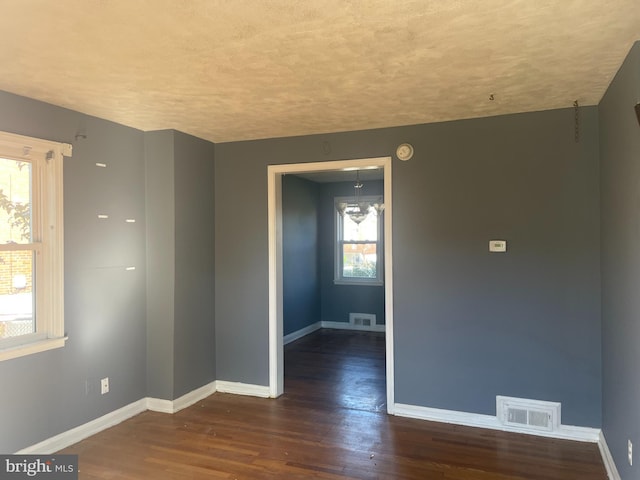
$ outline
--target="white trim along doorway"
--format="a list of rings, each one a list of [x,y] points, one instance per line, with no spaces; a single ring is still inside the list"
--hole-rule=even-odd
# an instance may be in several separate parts
[[[384,169],[384,260],[385,324],[387,413],[394,414],[394,404],[393,299],[392,224],[391,157],[373,158],[307,163],[272,165],[268,166],[268,237],[269,259],[269,395],[274,398],[280,396],[284,391],[283,307],[282,236],[282,177],[286,174],[297,174],[327,171],[364,169],[366,167],[376,167]]]

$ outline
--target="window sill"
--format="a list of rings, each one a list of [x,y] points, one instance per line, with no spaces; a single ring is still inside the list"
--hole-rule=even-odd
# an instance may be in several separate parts
[[[334,284],[337,285],[361,286],[383,286],[384,284],[383,282],[375,280],[376,281],[361,281],[345,280],[342,279],[338,280],[334,280]]]
[[[0,361],[8,360],[45,351],[54,349],[64,347],[68,337],[59,337],[61,338],[46,339],[12,347],[0,350]]]

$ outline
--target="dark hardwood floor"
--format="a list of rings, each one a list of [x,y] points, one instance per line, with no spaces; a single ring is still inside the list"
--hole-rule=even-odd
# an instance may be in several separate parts
[[[386,412],[385,349],[385,337],[383,333],[322,329],[285,346],[285,394],[282,400],[311,408],[343,408],[376,412]]]
[[[364,479],[414,480],[433,479],[505,480],[544,479],[606,480],[606,474],[596,445],[436,423],[385,415],[384,334],[329,330],[321,330],[285,347],[285,394],[277,399],[264,399],[217,393],[174,415],[146,412],[70,447],[60,453],[78,453],[81,479]]]

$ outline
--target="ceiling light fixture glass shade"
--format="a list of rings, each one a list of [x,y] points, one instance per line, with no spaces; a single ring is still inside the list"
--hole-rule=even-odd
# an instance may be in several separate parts
[[[340,202],[336,204],[336,208],[341,216],[348,215],[352,221],[358,225],[367,218],[372,209],[376,212],[377,215],[381,215],[384,209],[383,197],[379,197],[375,202],[362,201],[360,193],[364,185],[359,180],[359,170],[356,173],[356,182],[354,185],[354,192],[355,202]]]

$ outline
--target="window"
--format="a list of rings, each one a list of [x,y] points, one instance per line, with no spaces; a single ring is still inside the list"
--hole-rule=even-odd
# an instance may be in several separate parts
[[[383,249],[381,240],[382,234],[381,219],[376,209],[372,207],[368,208],[363,219],[358,224],[350,217],[348,212],[357,208],[356,197],[340,197],[335,199],[336,211],[336,217],[335,276],[334,281],[340,284],[357,284],[382,285],[382,270],[383,264],[382,257]],[[360,197],[360,202],[371,206],[376,202],[381,202],[380,197]]]
[[[0,132],[0,361],[64,346],[63,273],[62,160],[64,155],[70,156],[71,149],[69,145]]]

